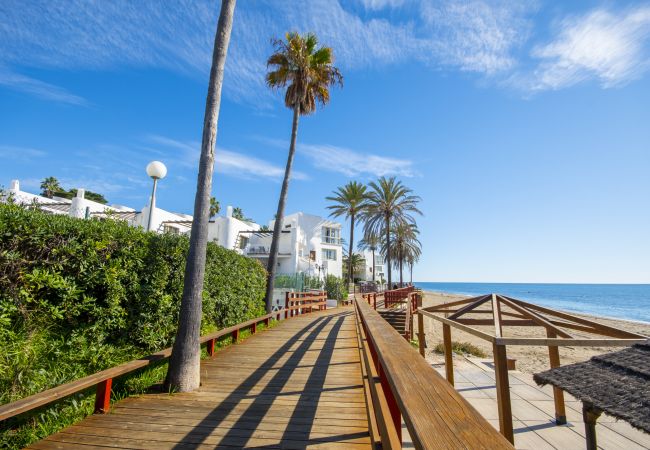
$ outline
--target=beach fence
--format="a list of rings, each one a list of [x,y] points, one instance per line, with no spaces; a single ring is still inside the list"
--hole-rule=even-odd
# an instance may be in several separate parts
[[[645,342],[647,337],[608,326],[570,314],[497,294],[488,294],[480,296],[429,307],[420,308],[415,312],[418,316],[418,338],[420,355],[425,356],[426,340],[424,330],[424,317],[441,322],[444,353],[446,379],[453,386],[454,374],[452,354],[452,328],[471,334],[492,344],[498,407],[499,431],[514,445],[513,425],[508,370],[507,346],[544,346],[548,348],[549,364],[552,369],[561,365],[558,347],[565,346],[603,346],[624,347]],[[508,326],[520,326],[541,327],[547,332],[545,337],[513,337],[504,336],[504,328]],[[553,390],[554,398],[556,425],[566,424],[566,416],[563,391],[555,386]],[[476,328],[478,326],[488,326],[488,330]],[[582,336],[573,336],[577,330]]]

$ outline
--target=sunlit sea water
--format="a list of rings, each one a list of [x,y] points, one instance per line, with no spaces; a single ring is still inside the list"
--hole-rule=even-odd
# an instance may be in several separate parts
[[[650,322],[650,285],[646,284],[541,284],[507,283],[453,283],[431,282],[414,282],[416,286],[424,290],[474,296],[492,293],[497,293],[553,308],[568,311],[637,321]]]

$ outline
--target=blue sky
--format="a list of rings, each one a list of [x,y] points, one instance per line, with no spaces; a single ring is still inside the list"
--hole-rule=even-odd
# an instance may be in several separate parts
[[[326,215],[324,196],[351,179],[367,181],[382,175],[397,175],[421,196],[424,217],[419,220],[424,253],[414,277],[422,281],[569,282],[650,282],[650,108],[650,2],[445,1],[373,0],[282,2],[239,0],[225,76],[213,194],[223,203],[239,206],[253,219],[265,223],[275,212],[290,131],[291,116],[280,96],[264,87],[265,61],[271,50],[270,39],[288,30],[313,31],[333,49],[346,81],[344,87],[333,92],[331,105],[300,121],[299,146],[287,209]],[[40,179],[55,175],[67,187],[82,187],[104,193],[110,202],[140,208],[145,204],[151,184],[143,169],[149,160],[160,159],[169,167],[168,177],[160,183],[158,206],[171,210],[191,213],[206,90],[218,5],[213,1],[142,1],[88,2],[80,0],[23,2],[4,0],[0,10],[0,185],[18,177],[25,190],[37,191]]]

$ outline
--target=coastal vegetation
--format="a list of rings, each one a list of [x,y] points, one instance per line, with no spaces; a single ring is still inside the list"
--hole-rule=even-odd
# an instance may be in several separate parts
[[[190,241],[186,236],[145,232],[122,221],[106,220],[79,220],[63,215],[52,215],[33,209],[11,204],[0,204],[0,353],[0,404],[4,404],[165,348],[172,344],[178,323],[185,263]],[[208,244],[206,251],[206,274],[202,292],[201,332],[205,333],[235,324],[263,314],[266,273],[260,263],[214,244]],[[94,391],[39,411],[36,416],[22,419],[21,425],[10,421],[2,432],[2,442],[9,442],[11,447],[21,447],[86,414],[92,406]],[[155,368],[114,387],[114,396],[137,392],[163,379],[165,366]]]
[[[469,355],[479,357],[486,357],[487,355],[482,349],[477,346],[473,344],[468,342],[464,342],[452,341],[452,352],[461,355]],[[435,353],[444,354],[444,344],[440,341],[434,348]]]
[[[42,180],[40,185],[41,191],[41,195],[48,198],[58,197],[62,198],[71,199],[77,195],[77,189],[74,188],[67,190],[63,188],[57,178],[51,176]],[[84,197],[89,200],[104,204],[108,203],[107,199],[101,194],[86,190]]]
[[[414,216],[422,214],[417,206],[421,199],[409,188],[394,177],[383,177],[371,182],[366,186],[355,181],[338,188],[331,196],[325,198],[332,203],[327,207],[332,211],[331,215],[337,217],[344,216],[350,218],[350,248],[343,262],[348,266],[348,278],[352,282],[353,267],[361,263],[353,251],[353,244],[355,221],[357,217],[363,225],[364,237],[359,243],[358,249],[371,251],[372,255],[373,281],[375,281],[375,252],[379,251],[385,259],[388,271],[388,285],[392,286],[392,268],[399,269],[400,285],[404,283],[403,271],[404,265],[409,265],[412,279],[412,268],[421,255],[421,244],[418,239],[419,231]]]
[[[334,59],[332,48],[326,46],[318,47],[317,37],[311,33],[301,35],[295,32],[288,32],[284,40],[274,39],[275,52],[268,58],[267,65],[270,69],[266,76],[266,83],[273,91],[286,88],[284,104],[293,111],[291,139],[283,181],[279,198],[267,268],[268,278],[265,300],[268,312],[270,312],[273,292],[273,282],[276,272],[278,247],[296,146],[299,117],[315,112],[317,103],[325,106],[330,100],[329,87],[336,84],[342,85],[343,78],[338,69],[333,65]]]

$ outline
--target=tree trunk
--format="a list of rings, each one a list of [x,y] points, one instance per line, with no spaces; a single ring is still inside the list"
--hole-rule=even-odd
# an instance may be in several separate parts
[[[410,264],[410,284],[414,283],[413,282],[413,264]]]
[[[348,257],[349,261],[348,262],[348,282],[351,283],[353,282],[353,274],[352,253],[353,249],[354,231],[355,219],[355,215],[353,212],[351,215],[351,220],[350,239]]]
[[[217,130],[224,70],[231,32],[236,0],[222,0],[221,9],[216,32],[205,112],[197,187],[195,198],[193,223],[191,230],[189,250],[185,267],[184,286],[177,333],[172,352],[165,384],[167,390],[172,389],[182,392],[187,392],[197,389],[200,384],[200,330],[202,314],[202,296],[205,268],[210,201]]]
[[[292,130],[290,146],[282,187],[277,210],[267,268],[267,286],[265,300],[267,313],[270,313],[272,308],[274,277],[276,273],[276,265],[278,248],[283,224],[284,212],[295,151],[300,110],[300,106],[295,104],[293,115]]]
[[[386,228],[385,232],[386,242],[386,262],[388,271],[388,275],[387,279],[388,283],[388,290],[392,289],[392,280],[391,276],[392,272],[391,264],[390,247],[390,217],[386,215],[385,223],[386,221]]]
[[[400,287],[403,287],[403,259],[401,253],[399,256],[399,262],[400,280]]]
[[[372,280],[374,284],[376,280],[375,273],[376,269],[375,258],[375,251],[373,247],[372,252]]]

